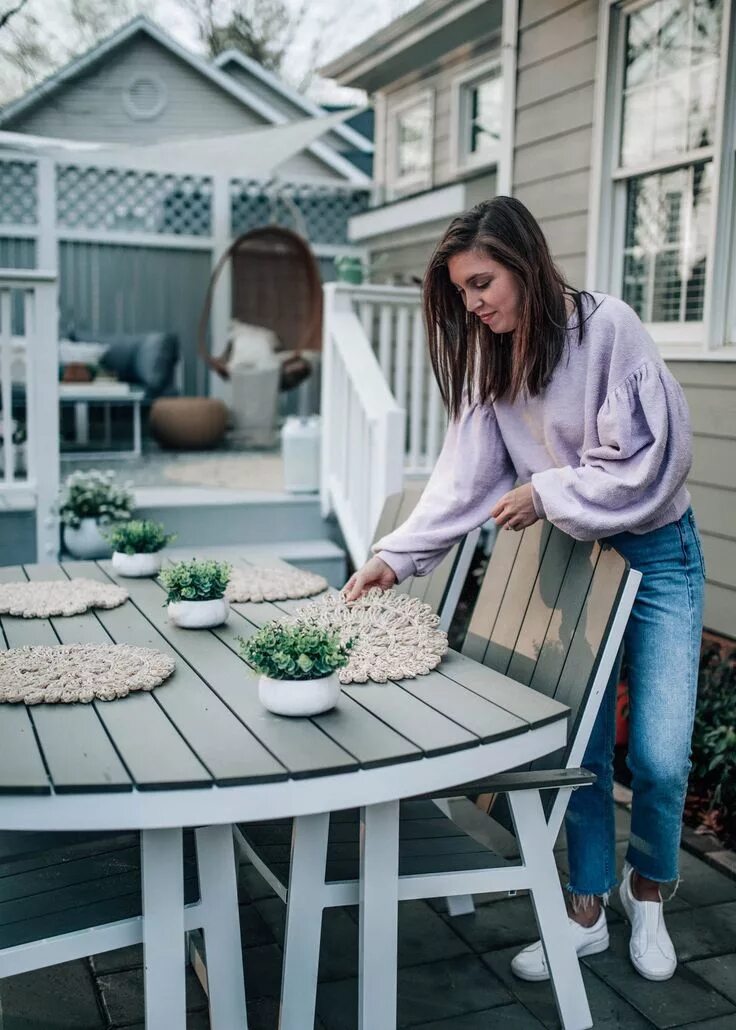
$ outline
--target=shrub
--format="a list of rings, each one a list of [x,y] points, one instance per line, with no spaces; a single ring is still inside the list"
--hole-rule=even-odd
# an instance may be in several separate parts
[[[711,796],[713,804],[723,807],[730,815],[736,814],[736,647],[726,643],[708,642],[701,653],[698,696],[692,745],[692,762],[691,781],[693,788],[704,788]]]
[[[238,638],[242,655],[256,671],[263,675],[276,679],[312,679],[324,677],[347,664],[352,641],[341,644],[338,632],[297,622],[273,621],[263,626],[249,639]]]
[[[132,520],[116,525],[106,536],[115,551],[129,555],[143,553],[148,554],[157,552],[177,538],[175,534],[166,534],[163,524],[148,520]]]
[[[231,567],[225,562],[192,559],[188,561],[180,561],[163,569],[160,574],[160,580],[167,592],[167,599],[170,603],[184,600],[199,601],[218,599],[223,597],[229,580]]]
[[[58,510],[63,524],[78,529],[82,518],[89,517],[94,518],[103,525],[130,519],[135,501],[129,490],[116,484],[114,472],[92,469],[88,471],[76,471],[67,478],[61,491]]]

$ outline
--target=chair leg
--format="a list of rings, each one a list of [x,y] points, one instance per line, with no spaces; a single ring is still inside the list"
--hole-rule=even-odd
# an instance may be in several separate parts
[[[329,813],[296,817],[293,822],[291,862],[287,902],[279,1030],[303,1030],[314,1027],[322,916],[324,906],[327,845],[329,829]]]
[[[237,896],[237,880],[232,827],[227,824],[199,828],[195,831],[202,915],[207,962],[207,977],[211,1030],[247,1030],[247,1020]]]
[[[539,792],[535,790],[512,791],[507,795],[511,810],[522,857],[529,874],[529,886],[560,1019],[564,1030],[588,1030],[593,1024],[579,963],[570,932],[568,918],[553,854],[553,842],[545,817]]]
[[[361,810],[360,877],[359,984],[359,1030],[395,1030],[397,1017],[398,860],[399,856],[399,801],[393,801],[367,807]]]
[[[142,876],[145,1019],[146,1028],[165,1027],[169,1030],[185,1030],[185,965],[182,947],[184,940],[184,911],[182,829],[152,829],[141,832],[141,854]]]

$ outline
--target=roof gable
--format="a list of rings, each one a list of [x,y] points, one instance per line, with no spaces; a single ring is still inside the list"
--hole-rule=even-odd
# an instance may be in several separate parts
[[[193,54],[174,40],[146,17],[140,15],[91,50],[77,58],[0,111],[0,126],[24,129],[45,134],[44,121],[38,114],[60,104],[63,91],[91,76],[98,74],[135,43],[162,48],[169,60],[183,66],[210,90],[210,97],[217,96],[221,106],[232,109],[233,124],[219,125],[220,131],[238,131],[249,125],[284,124],[292,120],[265,99],[246,89],[218,67]],[[367,185],[370,180],[326,142],[315,142],[304,155],[329,168],[332,174],[360,185]],[[94,139],[93,112],[88,112],[85,133],[91,130]],[[186,130],[190,136],[204,131],[200,126],[190,125]],[[51,134],[63,135],[57,130]]]

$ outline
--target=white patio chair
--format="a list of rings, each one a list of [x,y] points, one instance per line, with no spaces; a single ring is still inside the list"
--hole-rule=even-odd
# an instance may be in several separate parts
[[[537,761],[533,766],[448,790],[446,796],[494,793],[506,797],[521,854],[517,862],[491,851],[455,824],[429,799],[401,802],[398,820],[398,900],[470,895],[474,893],[529,889],[564,1030],[580,1030],[593,1024],[578,967],[571,949],[554,948],[568,924],[552,849],[572,790],[593,783],[594,777],[579,768],[605,688],[612,673],[640,577],[615,550],[573,540],[541,521],[523,533],[499,533],[462,652],[516,682],[555,698],[571,708],[569,741],[564,750]],[[314,1019],[322,909],[359,902],[360,812],[305,816],[281,823],[241,824],[236,832],[238,846],[287,905],[280,1030],[312,1027]],[[387,957],[396,947],[395,912],[385,915]],[[395,993],[395,980],[385,988]]]

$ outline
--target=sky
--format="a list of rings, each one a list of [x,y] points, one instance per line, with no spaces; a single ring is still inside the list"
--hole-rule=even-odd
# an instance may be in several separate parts
[[[417,4],[422,0],[308,0],[307,11],[300,31],[290,51],[282,75],[294,85],[298,85],[306,73],[316,42],[319,52],[318,66],[338,56]],[[181,0],[142,0],[148,11],[161,26],[182,44],[196,52],[201,49],[192,20]],[[26,9],[42,21],[45,31],[52,40],[68,43],[63,12],[70,0],[28,0]],[[360,103],[364,96],[360,91],[342,89],[317,78],[306,92],[316,102]],[[0,103],[22,91],[20,80],[6,64],[0,79]],[[295,12],[300,6],[300,0],[284,0]],[[5,10],[10,0],[0,0],[0,11]],[[107,0],[97,0],[103,7]]]

